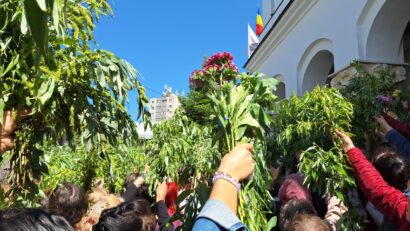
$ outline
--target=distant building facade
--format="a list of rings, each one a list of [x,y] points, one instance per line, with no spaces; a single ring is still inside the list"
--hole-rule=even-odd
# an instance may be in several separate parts
[[[173,117],[177,108],[181,105],[177,94],[172,93],[172,89],[168,87],[165,87],[165,91],[162,96],[158,98],[154,98],[150,99],[150,105],[151,121],[152,123],[156,123],[169,119]]]
[[[138,122],[136,123],[137,127],[137,132],[140,139],[146,139],[144,140],[151,139],[152,139],[153,135],[153,132],[150,126],[149,125],[146,129],[145,126],[142,122]]]
[[[246,62],[245,67],[248,71],[264,73],[268,77],[276,77],[283,82],[275,93],[281,98],[289,97],[293,92],[300,96],[317,85],[343,86],[348,83],[348,77],[355,73],[350,63],[355,60],[360,62],[371,72],[383,70],[391,73],[397,82],[406,81],[404,85],[408,87],[410,54],[410,0],[309,0],[305,1],[293,0],[263,0],[262,16],[266,26],[259,38],[261,43]]]

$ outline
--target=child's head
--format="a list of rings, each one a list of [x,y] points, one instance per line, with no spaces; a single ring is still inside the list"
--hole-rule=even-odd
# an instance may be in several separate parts
[[[56,188],[51,194],[48,199],[47,203],[45,207],[49,212],[64,217],[74,228],[76,223],[78,223],[86,212],[88,208],[88,203],[87,198],[83,190],[78,186],[74,184],[70,183],[63,183]]]
[[[328,231],[330,230],[328,226],[320,217],[313,215],[303,214],[299,214],[293,219],[291,224],[290,227],[290,231]]]
[[[124,195],[126,190],[129,190],[130,187],[136,187],[135,190],[134,199],[141,198],[148,200],[150,203],[154,203],[156,201],[155,200],[149,193],[149,185],[148,185],[145,183],[143,183],[143,179],[141,178],[142,179],[142,183],[137,187],[137,185],[135,185],[135,181],[140,177],[137,173],[133,173],[125,177],[123,187],[124,191],[122,192],[122,196]]]
[[[372,160],[374,166],[383,177],[386,182],[393,187],[397,189],[402,191],[407,188],[407,183],[410,178],[410,166],[407,161],[400,157],[395,149],[390,147],[380,147],[375,150]]]
[[[280,211],[279,220],[279,224],[280,230],[285,231],[286,231],[290,230],[291,224],[293,220],[297,215],[301,214],[305,214],[316,215],[316,211],[312,204],[309,201],[305,200],[300,200],[294,199],[289,201],[281,207]]]
[[[128,175],[127,175],[124,180],[123,187],[123,189],[126,189],[128,185],[134,183],[134,181],[138,179],[138,173],[132,173]]]
[[[285,180],[279,189],[278,196],[280,200],[284,204],[293,199],[304,200],[311,202],[312,200],[311,193],[309,189],[303,185],[304,177],[300,174],[298,173],[294,173],[287,176]]]
[[[8,231],[19,230],[23,231],[38,230],[68,231],[74,231],[74,229],[64,217],[52,214],[42,209],[24,208],[26,209],[9,209],[11,208],[0,211],[0,230]]]
[[[114,230],[122,230],[127,231],[136,230],[147,231],[154,230],[156,221],[155,222],[155,217],[151,210],[150,204],[147,200],[143,199],[137,199],[130,202],[125,202],[115,207],[108,209],[104,210],[101,215],[97,224],[93,226],[93,231]]]

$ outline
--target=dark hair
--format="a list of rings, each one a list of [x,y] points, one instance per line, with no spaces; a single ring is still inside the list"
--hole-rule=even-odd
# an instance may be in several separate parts
[[[5,231],[19,230],[20,231],[41,231],[45,230],[56,231],[74,231],[73,227],[71,226],[65,218],[60,216],[51,214],[46,211],[42,209],[35,209],[27,208],[25,209],[5,209],[0,212],[0,230]]]
[[[132,183],[129,183],[125,188],[127,189],[123,192],[121,196],[123,197],[125,201],[131,201],[140,198],[144,199],[150,202],[151,205],[153,202],[154,204],[155,200],[149,193],[149,186],[145,183],[144,182],[141,186],[137,187]]]
[[[407,182],[410,177],[410,165],[406,160],[399,156],[397,152],[394,148],[383,146],[384,147],[379,147],[375,149],[373,157],[372,162],[374,166],[383,177],[386,182],[391,186],[397,189],[402,191],[407,188]]]
[[[78,223],[86,212],[88,208],[88,203],[87,198],[83,190],[78,186],[74,184],[70,183],[63,183],[54,190],[49,197],[45,207],[51,213],[62,216],[74,227],[76,223]]]
[[[291,223],[290,227],[290,231],[329,231],[330,229],[326,223],[319,217],[314,215],[306,214],[298,214],[293,220]]]
[[[135,180],[137,180],[139,176],[140,175],[136,173],[132,173],[128,175],[127,175],[124,180],[123,187],[124,190],[122,191],[121,196],[124,197],[125,195],[125,201],[128,201],[136,199],[141,198],[148,200],[151,204],[155,202],[155,200],[149,193],[149,187],[150,186],[145,183],[144,183],[138,187],[137,188],[134,184]]]
[[[150,205],[148,201],[144,199],[137,199],[130,202],[125,202],[113,208],[107,209],[102,212],[98,223],[93,226],[93,231],[135,231],[133,230],[149,231],[154,230],[155,226],[155,217],[151,210]]]
[[[138,177],[138,173],[132,173],[128,175],[127,175],[124,180],[123,187],[124,190],[128,185],[133,183]]]
[[[294,218],[299,214],[307,214],[316,215],[316,211],[312,204],[306,200],[302,200],[292,199],[282,206],[280,210],[279,219],[279,224],[280,230],[285,231],[291,230],[290,229],[291,223]]]

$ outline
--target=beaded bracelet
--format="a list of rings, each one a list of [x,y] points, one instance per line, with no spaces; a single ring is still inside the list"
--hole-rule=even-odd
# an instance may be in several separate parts
[[[238,181],[228,174],[223,172],[216,172],[212,180],[213,185],[217,180],[221,179],[225,180],[229,182],[235,186],[238,192],[239,192],[241,188],[241,184]]]

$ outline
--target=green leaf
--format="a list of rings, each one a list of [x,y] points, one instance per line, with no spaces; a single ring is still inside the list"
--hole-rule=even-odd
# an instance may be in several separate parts
[[[245,125],[246,126],[256,127],[260,127],[260,126],[259,122],[250,116],[247,116],[244,118],[238,123],[238,127]]]
[[[181,193],[179,195],[175,202],[175,204],[180,204],[192,194],[193,190],[186,190]]]
[[[19,59],[19,55],[16,55],[13,59],[8,65],[6,69],[1,73],[0,74],[0,78],[6,75],[14,66],[18,64]]]
[[[43,105],[49,100],[53,93],[54,92],[55,82],[54,78],[50,77],[48,77],[47,80],[42,83],[39,89],[37,94],[37,98],[41,103]]]
[[[27,33],[28,29],[27,20],[24,8],[23,8],[21,21],[20,28],[22,34],[25,35]]]
[[[276,228],[277,222],[277,216],[272,217],[268,222],[268,226],[267,229],[268,231],[274,228],[275,226]]]
[[[235,139],[239,141],[244,135],[247,127],[246,126],[243,126],[239,127],[236,131],[236,135]]]
[[[5,103],[2,98],[1,100],[0,98],[0,126],[4,126],[3,125],[4,109]]]
[[[54,26],[56,31],[57,31],[57,34],[59,34],[59,27],[58,29],[59,25],[60,17],[59,11],[60,12],[59,6],[59,2],[58,0],[54,0],[53,3],[52,15],[53,23]]]
[[[46,0],[36,0],[39,7],[42,11],[46,12],[47,10],[46,4]]]
[[[41,53],[41,54],[45,55],[46,53],[47,48],[48,44],[48,35],[47,16],[46,12],[44,12],[34,0],[25,0],[24,3],[24,10],[26,14],[28,24],[30,28],[31,34],[35,42]]]

